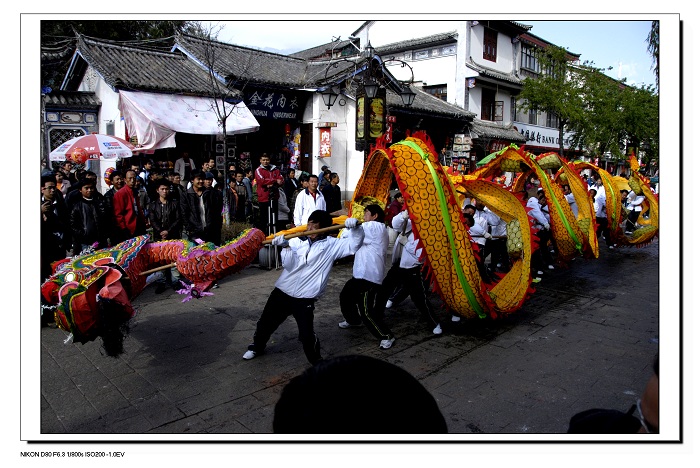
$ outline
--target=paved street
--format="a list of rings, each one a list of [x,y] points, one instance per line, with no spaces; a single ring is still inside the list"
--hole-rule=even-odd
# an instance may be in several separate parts
[[[326,293],[317,304],[315,323],[324,357],[359,354],[382,358],[409,371],[434,395],[452,433],[519,434],[565,433],[572,414],[594,407],[626,410],[639,397],[651,372],[651,363],[659,345],[659,239],[645,248],[607,249],[603,243],[599,260],[575,259],[569,268],[549,271],[521,310],[502,320],[463,320],[454,324],[442,309],[444,335],[435,336],[409,300],[387,312],[387,322],[398,338],[391,350],[379,350],[378,343],[365,328],[342,330],[336,324],[342,320],[338,305],[338,293],[351,274],[350,262],[334,267]],[[252,337],[258,317],[279,273],[252,266],[221,281],[213,296],[182,303],[180,296],[169,290],[158,296],[151,285],[134,301],[138,311],[125,344],[126,352],[116,360],[102,355],[99,340],[85,345],[64,344],[65,331],[47,328],[41,329],[41,430],[43,434],[271,434],[274,406],[285,383],[308,367],[291,317],[273,336],[266,353],[249,362],[240,359]],[[641,288],[629,288],[632,276]],[[439,308],[439,298],[432,296],[435,305]]]

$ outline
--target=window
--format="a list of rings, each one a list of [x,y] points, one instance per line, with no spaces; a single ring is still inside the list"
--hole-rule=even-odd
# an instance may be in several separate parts
[[[447,101],[447,85],[439,85],[437,86],[425,86],[422,90],[429,94],[430,94],[444,101]]]
[[[534,109],[530,109],[528,112],[528,123],[532,125],[537,125],[537,111]]]
[[[482,120],[491,121],[503,121],[503,101],[495,101],[495,90],[482,89],[481,118]]]
[[[497,54],[497,38],[498,34],[495,30],[484,28],[484,46],[483,59],[491,61],[496,62]]]
[[[521,68],[522,68],[538,73],[540,72],[540,67],[535,55],[535,48],[526,44],[522,44],[521,59]]]
[[[77,127],[52,127],[49,131],[49,143],[50,149],[54,149],[69,140],[76,137],[85,135],[87,134],[84,129]]]
[[[546,121],[546,126],[548,127],[555,128],[559,128],[559,118],[552,112],[547,112]]]
[[[514,96],[511,96],[510,102],[511,108],[511,122],[515,122],[516,120],[516,100]]]

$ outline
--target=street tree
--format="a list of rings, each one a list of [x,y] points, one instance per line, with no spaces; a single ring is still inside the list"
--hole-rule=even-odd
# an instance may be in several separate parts
[[[553,111],[559,118],[560,154],[564,155],[563,146],[563,135],[564,127],[570,134],[570,148],[584,148],[587,153],[597,155],[609,154],[618,159],[626,158],[628,149],[633,148],[637,154],[640,147],[644,149],[646,159],[653,159],[658,153],[658,96],[654,94],[651,85],[637,88],[626,84],[625,80],[618,81],[606,75],[606,69],[598,68],[591,61],[580,64],[573,63],[562,48],[554,46],[539,51],[538,55],[543,73],[537,78],[526,78],[520,97],[520,108]]]
[[[218,34],[224,26],[211,25],[208,29],[204,28],[195,36],[188,37],[190,46],[196,48],[196,53],[207,73],[210,87],[212,93],[210,101],[210,110],[216,114],[223,142],[223,154],[228,155],[228,140],[227,121],[232,114],[242,110],[236,105],[243,100],[242,91],[233,86],[229,78],[230,70],[226,69],[220,48],[221,44],[217,39]],[[224,206],[224,225],[230,225],[230,202],[227,175],[224,169],[224,188],[223,192]]]
[[[656,87],[658,91],[659,85],[659,20],[655,20],[651,22],[651,28],[647,38],[648,45],[647,49],[653,60],[652,68],[655,74],[656,80]]]
[[[580,74],[570,66],[571,56],[561,47],[551,46],[537,51],[537,57],[542,71],[538,78],[525,78],[519,97],[521,101],[519,108],[526,110],[545,111],[553,113],[558,118],[559,142],[559,153],[564,155],[564,130],[571,122],[578,122],[582,121],[584,103],[582,91],[583,83]]]

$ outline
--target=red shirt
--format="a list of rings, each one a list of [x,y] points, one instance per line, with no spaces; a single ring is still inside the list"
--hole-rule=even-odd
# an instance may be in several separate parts
[[[114,194],[113,200],[114,216],[117,227],[123,230],[128,230],[132,236],[136,231],[139,219],[145,224],[145,219],[142,207],[139,206],[132,189],[126,185]]]
[[[270,165],[268,170],[263,166],[259,166],[255,171],[255,179],[257,183],[257,187],[256,189],[259,202],[266,202],[270,201],[269,188],[274,185],[278,185],[278,181],[284,181],[279,170],[274,165]],[[272,199],[277,199],[279,195],[275,192],[276,196]],[[279,187],[281,190],[281,185]]]

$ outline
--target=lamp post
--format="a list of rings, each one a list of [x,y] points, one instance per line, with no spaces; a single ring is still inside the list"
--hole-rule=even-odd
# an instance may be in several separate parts
[[[412,66],[402,60],[392,58],[385,61],[375,54],[374,48],[369,43],[360,55],[360,60],[353,61],[346,58],[332,63],[326,68],[324,80],[325,87],[320,92],[324,103],[329,110],[334,105],[340,93],[352,87],[356,98],[356,143],[355,147],[357,151],[364,151],[367,156],[371,143],[386,132],[386,94],[388,89],[399,96],[405,106],[412,106],[416,95],[410,86],[414,78]],[[393,62],[399,64],[402,68],[407,67],[411,74],[410,80],[405,81],[396,79],[387,69],[386,65]],[[353,64],[352,72],[345,73],[343,79],[334,82],[328,79],[329,71],[338,68],[340,64],[345,62]]]

